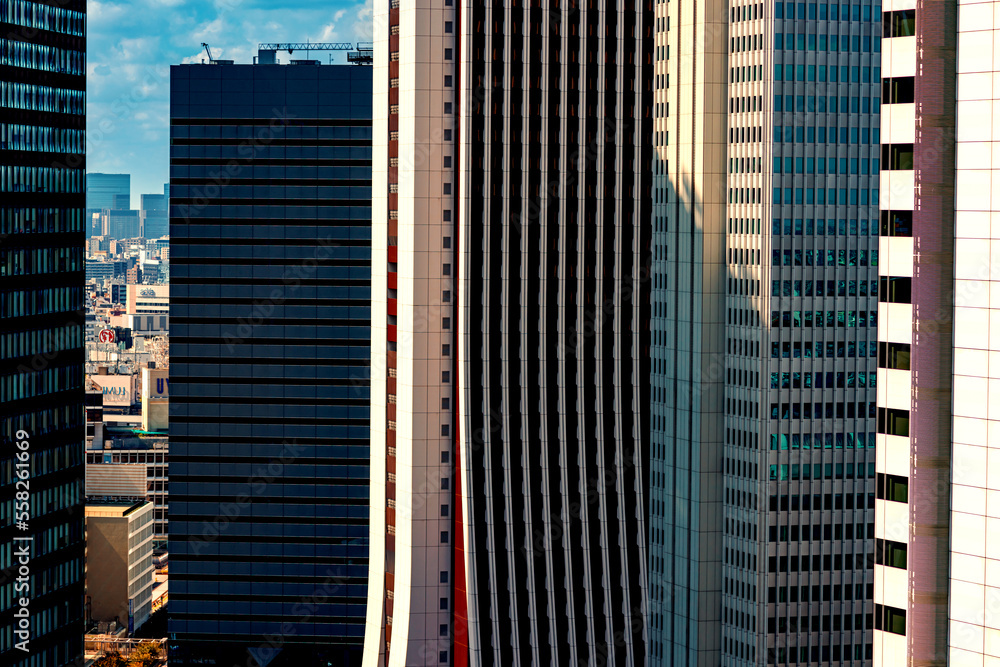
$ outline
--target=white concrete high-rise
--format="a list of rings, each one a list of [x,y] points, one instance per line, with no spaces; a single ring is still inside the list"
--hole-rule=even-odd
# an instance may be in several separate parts
[[[883,181],[880,279],[878,496],[876,514],[875,661],[886,667],[917,665],[985,666],[1000,664],[1000,414],[992,410],[1000,405],[1000,338],[992,328],[1000,319],[1000,225],[1000,152],[1000,2],[967,0],[956,3],[894,0],[884,6],[882,157],[887,176]]]
[[[946,665],[948,644],[949,488],[951,468],[951,413],[962,423],[965,408],[952,393],[952,294],[954,289],[955,159],[955,76],[954,71],[955,3],[942,2],[923,3],[918,12],[915,0],[894,0],[883,7],[883,86],[880,251],[878,410],[874,651],[875,665]]]
[[[950,559],[948,607],[948,664],[957,667],[967,665],[1000,666],[1000,1],[961,1],[958,7],[955,106],[955,258],[954,365],[950,508]],[[921,29],[955,25],[953,20],[943,24],[921,4],[917,8],[917,48],[934,48],[934,37],[924,37]],[[915,266],[924,264],[922,252]]]
[[[874,549],[875,417],[878,245],[880,6],[870,0],[851,3],[674,0],[656,3],[655,127],[650,471],[650,662],[658,665],[867,664],[872,658],[872,554]]]

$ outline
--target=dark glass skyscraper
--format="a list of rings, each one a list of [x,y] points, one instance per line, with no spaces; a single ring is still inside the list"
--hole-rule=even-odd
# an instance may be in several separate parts
[[[100,210],[105,209],[118,209],[121,200],[116,198],[124,197],[127,201],[130,196],[130,174],[87,173],[86,178],[86,205],[88,209]]]
[[[321,66],[317,63],[283,65],[190,65],[171,68],[171,412],[170,509],[171,594],[169,627],[172,663],[191,664],[207,658],[226,665],[275,657],[271,665],[358,665],[364,633],[368,567],[372,69],[360,66]]]
[[[0,665],[65,665],[82,657],[84,605],[83,452],[85,439],[83,351],[85,78],[85,1],[73,0],[56,4],[11,0],[0,1],[0,161],[0,537]],[[30,545],[30,554],[22,559],[21,547]]]

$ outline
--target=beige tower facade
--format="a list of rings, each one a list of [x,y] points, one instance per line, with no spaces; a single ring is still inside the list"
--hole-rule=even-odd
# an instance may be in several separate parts
[[[450,661],[452,597],[452,397],[454,317],[452,313],[454,168],[457,158],[455,57],[458,9],[450,2],[385,2],[377,2],[374,15],[373,200],[372,277],[371,549],[365,665],[427,665]]]
[[[654,284],[652,321],[654,366],[651,444],[650,589],[650,664],[684,664],[707,667],[720,664],[722,636],[723,487],[720,483],[725,446],[725,354],[727,170],[729,24],[728,1],[709,0],[705,2],[655,2],[656,24],[654,107],[653,273],[662,281]]]

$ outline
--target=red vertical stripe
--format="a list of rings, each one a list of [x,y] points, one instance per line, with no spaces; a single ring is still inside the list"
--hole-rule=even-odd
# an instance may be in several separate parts
[[[452,645],[452,663],[454,667],[468,667],[470,661],[468,631],[468,592],[466,586],[463,513],[461,489],[461,466],[462,462],[460,413],[459,408],[460,387],[459,382],[459,325],[453,327],[453,395],[452,410],[454,442],[453,542],[454,548],[452,575],[453,594]],[[453,279],[456,309],[461,307],[460,222],[460,199],[462,176],[459,168],[461,155],[460,121],[462,112],[461,85],[455,88],[455,122],[454,133],[455,146],[454,171],[455,175],[453,224],[454,232],[453,249],[455,270]],[[456,42],[455,49],[456,63],[462,63],[462,22],[461,1],[455,8]]]

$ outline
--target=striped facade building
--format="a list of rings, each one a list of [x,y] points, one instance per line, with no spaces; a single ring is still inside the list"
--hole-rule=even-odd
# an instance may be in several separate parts
[[[387,1],[375,5],[372,369],[372,532],[366,665],[645,664],[646,660],[646,517],[649,348],[649,237],[652,110],[652,4],[641,2],[438,2]]]

